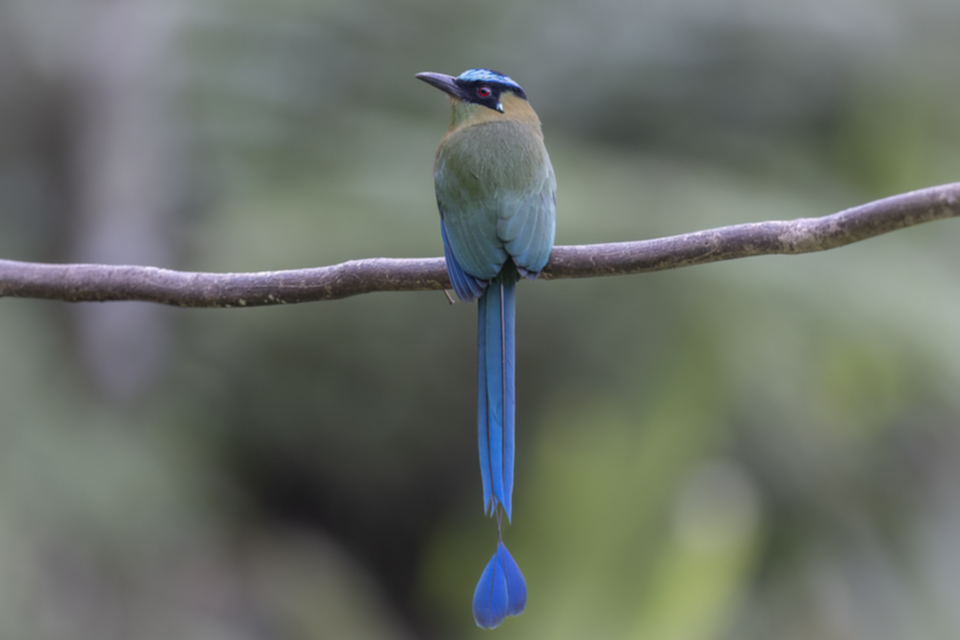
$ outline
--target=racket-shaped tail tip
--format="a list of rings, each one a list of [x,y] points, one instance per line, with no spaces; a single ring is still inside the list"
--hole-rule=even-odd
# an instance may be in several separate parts
[[[474,618],[479,628],[492,629],[500,625],[507,616],[518,616],[524,611],[527,595],[525,580],[516,563],[501,541],[495,553],[485,568],[475,590],[473,605]]]

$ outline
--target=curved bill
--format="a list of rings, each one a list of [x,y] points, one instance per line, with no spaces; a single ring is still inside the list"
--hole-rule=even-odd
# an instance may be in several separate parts
[[[417,73],[415,77],[451,95],[456,96],[461,89],[457,86],[455,77],[443,74],[428,72]]]

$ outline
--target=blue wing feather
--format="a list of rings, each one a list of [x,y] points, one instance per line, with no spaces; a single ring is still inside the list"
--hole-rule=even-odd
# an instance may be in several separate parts
[[[541,189],[525,198],[515,214],[498,222],[498,233],[504,240],[504,246],[518,267],[532,275],[539,273],[547,263],[555,235],[555,204],[556,184],[552,169],[548,167],[548,171]]]
[[[449,242],[444,222],[441,216],[441,233],[443,242],[446,267],[452,285],[458,297],[464,302],[472,302],[478,299],[482,294],[487,285],[487,283],[465,273],[457,261]]]
[[[448,194],[441,207],[443,223],[448,239],[448,244],[457,257],[457,261],[465,273],[481,280],[488,280],[495,277],[509,257],[501,242],[497,237],[497,214],[496,203],[472,202],[466,199],[466,195],[456,194],[457,198],[450,198],[452,194]],[[439,192],[437,200],[441,200]]]

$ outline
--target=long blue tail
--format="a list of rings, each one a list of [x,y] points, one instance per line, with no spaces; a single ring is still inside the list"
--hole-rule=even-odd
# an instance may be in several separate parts
[[[479,299],[478,324],[478,434],[485,513],[498,516],[498,538],[497,549],[482,574],[474,595],[473,610],[476,623],[482,628],[495,628],[509,615],[519,615],[525,608],[527,593],[523,575],[500,539],[500,510],[511,518],[514,474],[515,360],[515,289],[519,275],[512,263],[508,263],[499,276],[492,281]]]
[[[493,280],[479,299],[478,328],[478,434],[485,514],[494,515],[497,505],[501,505],[509,520],[512,514],[512,497],[514,473],[515,359],[515,290],[518,274],[509,262],[498,277]]]

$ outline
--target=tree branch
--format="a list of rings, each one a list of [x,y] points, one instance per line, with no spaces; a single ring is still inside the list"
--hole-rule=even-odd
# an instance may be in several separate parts
[[[42,298],[72,302],[134,300],[184,307],[217,307],[258,306],[338,299],[378,291],[417,291],[450,288],[443,258],[405,259],[373,258],[317,268],[253,273],[208,273],[175,271],[151,267],[84,264],[58,265],[0,260],[0,297]],[[545,280],[633,274],[761,255],[806,253],[831,249],[921,223],[960,216],[960,183],[953,183],[889,197],[820,218],[742,224],[652,240],[617,243],[555,247],[540,278]]]

